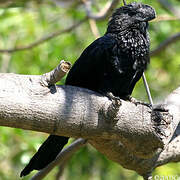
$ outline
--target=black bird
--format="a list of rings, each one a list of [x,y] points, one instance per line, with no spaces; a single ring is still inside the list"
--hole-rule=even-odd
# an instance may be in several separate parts
[[[144,71],[145,71],[150,60],[149,55],[149,50],[150,42],[148,32],[148,21],[149,21],[155,18],[155,10],[151,6],[134,2],[119,8],[115,11],[109,21],[106,33],[101,37],[96,40],[86,48],[71,69],[66,79],[66,85],[78,86],[98,92],[104,95],[113,94],[115,97],[127,99],[131,94],[136,83],[141,77]],[[57,136],[55,135],[50,135],[32,158],[27,166],[25,167],[20,176],[24,176],[28,174],[33,170],[39,170],[47,166],[52,161],[53,161],[68,141],[68,137]]]

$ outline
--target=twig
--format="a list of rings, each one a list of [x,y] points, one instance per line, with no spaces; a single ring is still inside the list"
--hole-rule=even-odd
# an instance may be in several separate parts
[[[88,11],[86,11],[87,16],[88,16],[89,20],[89,23],[92,33],[96,39],[100,37],[100,33],[97,26],[96,21],[97,20],[93,19],[90,17],[88,15]],[[89,9],[90,12],[91,10],[91,1],[86,0],[82,0],[82,1],[84,4],[86,10]],[[92,15],[92,12],[91,13]]]
[[[180,40],[180,33],[176,33],[178,34],[172,35],[172,36],[168,38],[163,42],[156,48],[150,52],[150,55],[151,57],[156,55],[160,53],[160,52],[166,48],[171,44],[176,42],[176,41]]]
[[[86,0],[81,0],[84,2],[84,6],[86,11],[87,16],[91,19],[98,20],[102,20],[104,19],[111,14],[114,8],[118,5],[119,1],[120,0],[114,0],[107,2],[103,9],[99,12],[95,14],[92,13],[91,6],[91,2]]]
[[[62,178],[65,167],[68,161],[68,158],[65,162],[64,160],[62,164],[61,162],[61,166],[60,164],[58,171],[56,175],[56,180],[60,180]],[[69,157],[69,159],[70,159],[70,158]]]
[[[167,15],[165,14],[166,15],[161,15],[151,21],[151,22],[155,22],[168,21],[172,21],[179,20],[180,18],[180,17],[176,17]]]
[[[3,54],[2,57],[2,61],[0,71],[2,73],[7,73],[8,71],[11,58],[11,55],[9,54]]]
[[[71,31],[79,26],[87,20],[87,18],[82,19],[84,20],[79,21],[79,22],[74,24],[67,28],[63,30],[59,30],[55,32],[53,32],[43,37],[36,41],[24,46],[18,47],[7,49],[0,49],[0,53],[12,53],[18,51],[22,51],[34,48],[34,47],[39,45],[47,41],[60,35]]]
[[[65,62],[63,59],[56,68],[49,72],[42,75],[41,78],[41,83],[42,85],[47,87],[54,84],[62,79],[68,71],[69,71],[71,67],[71,63],[69,62]]]
[[[55,166],[60,164],[67,160],[73,153],[74,153],[86,144],[87,141],[81,138],[79,138],[70,145],[62,150],[54,161],[52,162],[45,168],[40,171],[31,178],[31,180],[40,180],[44,178]]]
[[[100,36],[99,29],[98,31],[97,25],[95,20],[91,19],[89,19],[89,22],[91,30],[95,38],[99,38]]]
[[[158,0],[159,2],[162,6],[162,7],[168,11],[169,11],[177,17],[180,18],[180,9],[174,6],[167,0]]]
[[[10,54],[4,53],[3,55],[2,53],[2,58],[0,72],[2,73],[6,73],[8,72],[11,61],[12,57],[11,59],[12,55]],[[15,35],[15,33],[12,33],[9,37],[9,42],[8,40],[5,44],[6,47],[11,47],[15,45],[18,38],[18,35]],[[2,41],[2,39],[1,37],[0,41]]]

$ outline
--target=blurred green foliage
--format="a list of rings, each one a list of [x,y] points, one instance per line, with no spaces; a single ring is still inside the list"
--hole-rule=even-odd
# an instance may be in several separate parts
[[[21,3],[10,8],[0,8],[0,49],[4,49],[23,46],[27,45],[55,31],[67,28],[74,23],[79,21],[85,17],[84,6],[56,6],[52,3],[46,2],[43,4],[34,1],[24,4],[24,0],[22,5]],[[55,67],[61,59],[64,59],[73,62],[77,59],[85,47],[87,47],[95,38],[92,33],[88,21],[77,28],[70,32],[54,38],[31,49],[24,51],[19,51],[12,53],[0,53],[0,72],[13,72],[23,74],[41,74],[49,71]],[[32,155],[34,154],[47,135],[41,133],[26,131],[10,128],[1,127],[0,146],[0,179],[5,180],[14,180],[19,179],[19,174]],[[110,161],[92,147],[88,145],[75,154],[68,163],[63,176],[67,179],[76,180],[115,180],[119,179],[132,180],[140,180],[142,178],[132,171],[124,169],[119,165]],[[165,49],[157,56],[151,58],[151,63],[146,73],[147,78],[150,86],[153,98],[155,102],[159,101],[179,85],[180,79],[180,42],[176,42]],[[149,29],[151,40],[151,49],[156,48],[163,40],[180,31],[180,24],[179,20],[166,20],[168,21],[151,22]],[[180,163],[170,164],[158,168],[154,171],[154,175],[180,175]],[[148,101],[142,81],[141,80],[137,85],[133,93],[136,98],[141,100]],[[156,1],[140,0],[143,2],[151,5],[157,10],[157,16],[166,15],[174,17],[163,9],[161,5]],[[106,31],[107,20],[103,21],[97,22],[97,26],[101,35]],[[55,168],[45,180],[55,179],[58,168]],[[94,7],[95,12],[107,1],[101,0],[98,7]],[[171,2],[180,7],[180,3],[175,0]],[[22,179],[29,179],[35,172],[29,176]],[[60,82],[63,84],[65,79]]]

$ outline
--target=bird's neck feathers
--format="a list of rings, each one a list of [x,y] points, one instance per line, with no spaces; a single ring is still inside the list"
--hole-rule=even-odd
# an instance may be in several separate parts
[[[132,58],[134,62],[134,69],[140,68],[146,69],[147,63],[148,61],[149,63],[149,50],[150,42],[148,33],[147,29],[148,23],[146,22],[133,22],[129,17],[128,19],[124,13],[121,17],[121,15],[114,16],[110,19],[107,30],[106,35],[110,36],[116,39],[117,42],[120,50],[122,53],[127,55],[127,56]],[[146,59],[146,61],[143,60]]]
[[[148,22],[143,22],[137,21],[134,19],[130,17],[126,14],[121,14],[116,15],[114,14],[110,19],[108,23],[108,25],[107,29],[106,34],[108,33],[121,34],[121,35],[126,34],[131,31],[138,31],[144,35],[146,35],[147,32]]]
[[[116,33],[116,34],[120,32],[125,32],[130,28],[133,23],[126,15],[122,14],[123,15],[115,15],[111,17],[108,23],[107,32],[105,33]]]

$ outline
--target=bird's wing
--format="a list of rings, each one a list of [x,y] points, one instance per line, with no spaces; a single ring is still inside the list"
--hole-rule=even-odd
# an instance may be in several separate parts
[[[70,85],[82,87],[97,91],[98,85],[103,78],[104,75],[109,67],[109,61],[112,60],[113,52],[113,48],[114,48],[116,44],[116,40],[108,36],[104,36],[96,40],[86,48],[78,59],[73,66],[70,71],[66,79],[66,85]]]

